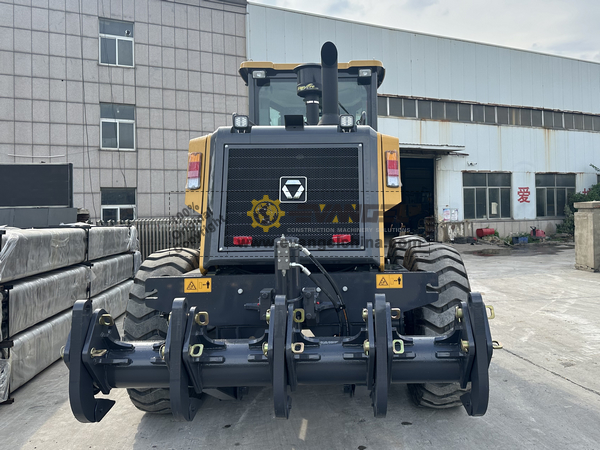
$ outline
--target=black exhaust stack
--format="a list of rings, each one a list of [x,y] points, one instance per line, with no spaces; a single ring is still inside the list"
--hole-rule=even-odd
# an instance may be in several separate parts
[[[331,42],[327,42],[322,46],[321,53],[322,93],[322,103],[321,107],[322,113],[321,119],[318,125],[338,125],[339,121],[338,96],[338,54],[336,46]]]

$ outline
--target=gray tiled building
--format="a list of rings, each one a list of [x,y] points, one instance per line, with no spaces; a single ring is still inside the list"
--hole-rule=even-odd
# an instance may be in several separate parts
[[[187,164],[188,139],[212,132],[216,127],[229,124],[231,112],[247,112],[247,91],[236,71],[246,55],[246,0],[240,0],[4,0],[0,0],[0,163],[74,163],[74,206],[89,209],[92,218],[104,218],[159,217],[173,215],[182,208]]]

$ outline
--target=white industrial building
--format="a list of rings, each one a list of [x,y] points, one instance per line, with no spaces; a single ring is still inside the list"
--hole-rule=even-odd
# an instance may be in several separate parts
[[[504,236],[514,232],[526,232],[533,225],[551,234],[562,220],[566,196],[571,192],[581,192],[597,182],[597,174],[590,164],[600,166],[600,65],[596,63],[341,20],[249,3],[247,19],[247,57],[255,61],[270,61],[283,63],[318,62],[320,47],[326,41],[333,41],[338,47],[340,61],[375,59],[382,61],[387,73],[379,91],[379,131],[400,138],[404,204],[395,211],[396,219],[413,229],[422,227],[427,217],[433,215],[438,225],[438,240],[460,235],[474,235],[477,228],[492,227]],[[418,222],[407,220],[407,214],[416,217]]]

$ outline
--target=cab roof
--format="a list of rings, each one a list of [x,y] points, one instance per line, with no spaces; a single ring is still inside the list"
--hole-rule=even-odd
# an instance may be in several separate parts
[[[240,66],[239,73],[247,85],[249,74],[255,70],[265,70],[268,76],[276,73],[283,72],[293,73],[294,69],[303,64],[289,63],[278,63],[254,61],[244,61]],[[347,63],[338,63],[338,70],[349,73],[358,73],[358,69],[369,68],[377,73],[377,87],[379,87],[383,81],[385,76],[385,69],[381,61],[375,60],[353,60]]]

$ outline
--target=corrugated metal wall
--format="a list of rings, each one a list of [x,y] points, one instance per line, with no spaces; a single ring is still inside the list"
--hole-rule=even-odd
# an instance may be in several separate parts
[[[383,94],[401,95],[568,110],[600,114],[600,64],[483,44],[427,35],[293,12],[249,3],[247,49],[247,57],[255,61],[294,62],[319,62],[320,47],[327,40],[333,41],[338,47],[340,62],[355,59],[379,59],[387,69],[386,78],[379,91]]]
[[[99,221],[98,225],[104,226],[125,225],[137,227],[139,243],[139,249],[142,254],[142,260],[144,260],[152,253],[159,250],[174,248],[186,248],[199,249],[202,232],[202,221],[200,217],[196,218],[187,217],[182,219],[175,220],[171,218],[145,219],[139,219],[131,221],[111,222],[103,222]]]
[[[256,61],[289,62],[319,62],[320,46],[329,39],[338,46],[340,61],[374,58],[383,61],[387,76],[378,92],[383,94],[564,110],[600,114],[600,64],[481,44],[408,32],[249,4],[247,48],[248,57]],[[467,156],[443,156],[437,160],[435,177],[437,214],[440,218],[444,208],[459,208],[459,220],[463,219],[462,171],[512,171],[512,217],[516,220],[532,220],[536,218],[535,201],[535,172],[577,172],[577,191],[596,183],[596,173],[588,164],[600,165],[600,132],[555,130],[527,127],[455,123],[438,121],[379,117],[379,131],[399,137],[400,142],[419,144],[452,144],[464,146]],[[517,189],[526,185],[533,192],[529,203],[517,203]]]

